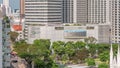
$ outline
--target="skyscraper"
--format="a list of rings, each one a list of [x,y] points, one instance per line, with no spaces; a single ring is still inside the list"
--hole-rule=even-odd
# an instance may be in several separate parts
[[[63,0],[62,7],[63,13],[62,11],[63,19],[63,23],[73,23],[73,12],[74,14],[73,9],[73,0]]]
[[[66,24],[66,22],[68,23],[72,23],[70,22],[74,23],[87,24],[87,23],[90,24],[106,23],[110,22],[109,15],[110,14],[109,11],[109,5],[110,7],[109,2],[109,0],[63,0],[63,18],[64,18],[63,20]]]
[[[88,23],[92,23],[96,24],[101,23],[106,23],[110,22],[109,19],[109,0],[88,0]]]
[[[26,24],[35,23],[61,23],[62,21],[62,0],[25,0],[25,16]]]
[[[112,27],[112,39],[113,43],[120,43],[120,9],[119,11],[120,7],[120,1],[118,0],[113,0],[111,1],[112,3],[112,25],[111,23]]]
[[[86,24],[88,19],[87,20],[88,7],[88,2],[87,1],[89,0],[73,0],[73,22],[75,23]]]
[[[87,22],[87,0],[63,0],[63,22],[66,23],[77,23],[86,24]]]

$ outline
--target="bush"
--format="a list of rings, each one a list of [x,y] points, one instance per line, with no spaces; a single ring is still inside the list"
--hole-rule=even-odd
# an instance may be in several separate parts
[[[107,51],[105,51],[99,55],[100,61],[105,62],[109,60],[109,52]]]
[[[109,65],[105,63],[102,63],[98,65],[98,68],[109,68]]]
[[[88,58],[87,61],[88,66],[95,66],[96,64],[95,65],[95,60],[92,58]]]

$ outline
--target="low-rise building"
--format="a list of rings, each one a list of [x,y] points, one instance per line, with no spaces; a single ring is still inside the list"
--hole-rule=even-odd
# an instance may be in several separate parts
[[[11,26],[11,31],[14,31],[20,34],[18,36],[16,40],[17,41],[23,39],[23,32],[25,19],[24,18],[20,19],[20,11],[18,9],[13,15],[11,20],[11,24],[12,28]]]
[[[66,26],[62,24],[53,25],[49,24],[38,24],[32,23],[34,24],[28,24],[25,29],[25,33],[24,31],[25,38],[28,43],[34,43],[32,42],[36,39],[50,39],[52,41],[66,41],[64,42],[71,41],[84,41],[85,38],[93,36],[91,37],[93,37],[97,39],[97,43],[109,43],[110,37],[109,28],[110,30],[109,25],[105,24],[101,25],[102,24],[95,25],[79,26],[70,25],[68,26],[69,25]]]

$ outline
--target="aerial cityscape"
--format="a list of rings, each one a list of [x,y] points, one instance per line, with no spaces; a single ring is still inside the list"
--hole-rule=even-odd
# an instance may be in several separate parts
[[[0,0],[0,54],[0,68],[120,68],[120,0]]]

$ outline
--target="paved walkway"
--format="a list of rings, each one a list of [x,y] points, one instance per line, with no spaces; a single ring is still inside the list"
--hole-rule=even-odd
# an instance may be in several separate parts
[[[84,66],[76,65],[69,65],[66,67],[71,68],[88,68],[88,66]]]

